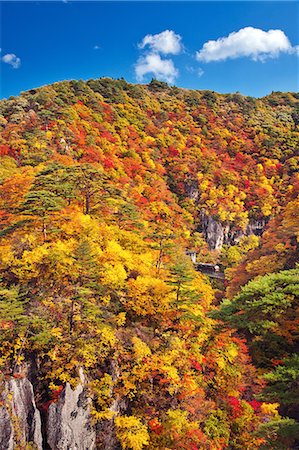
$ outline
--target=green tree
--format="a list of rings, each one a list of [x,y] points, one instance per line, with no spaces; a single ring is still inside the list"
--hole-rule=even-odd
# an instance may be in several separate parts
[[[271,360],[292,353],[298,341],[298,331],[294,325],[299,297],[299,268],[283,271],[256,278],[243,287],[238,295],[231,300],[225,300],[220,307],[219,311],[212,314],[213,316],[222,320],[243,332],[248,339],[253,359],[259,365],[268,367],[272,365]]]
[[[57,196],[63,199],[67,200],[69,205],[71,201],[75,196],[74,183],[70,176],[68,171],[66,167],[62,165],[55,162],[52,162],[45,167],[35,178],[33,188],[35,190],[46,190],[51,192]]]
[[[282,405],[283,413],[292,418],[298,418],[298,413],[297,408],[299,404],[299,354],[294,354],[288,358],[281,361],[282,364],[278,365],[275,369],[264,376],[264,377],[268,384],[261,397],[264,401],[278,402]]]
[[[99,207],[109,195],[109,189],[108,178],[102,169],[89,164],[82,164],[80,165],[68,168],[68,182],[73,184],[74,188],[79,194],[83,202],[83,210],[85,214],[90,214],[91,210]]]
[[[189,257],[183,254],[179,255],[176,263],[171,266],[170,270],[171,278],[168,283],[174,287],[177,305],[181,301],[186,300],[186,298],[190,297],[191,293],[189,289],[189,285],[194,278],[192,263]]]
[[[0,342],[2,349],[0,360],[0,366],[4,367],[9,366],[13,369],[19,363],[24,347],[25,340],[29,322],[29,317],[27,316],[25,307],[28,302],[26,295],[22,294],[19,286],[15,285],[8,287],[1,285],[0,288],[0,326],[1,330],[0,337]],[[18,339],[19,343],[15,344]]]
[[[44,242],[46,242],[47,238],[48,225],[51,217],[51,213],[58,211],[62,208],[63,204],[63,200],[56,195],[52,192],[47,190],[30,190],[26,197],[24,202],[21,208],[21,212],[26,215],[37,217],[40,219],[42,226],[42,230]]]

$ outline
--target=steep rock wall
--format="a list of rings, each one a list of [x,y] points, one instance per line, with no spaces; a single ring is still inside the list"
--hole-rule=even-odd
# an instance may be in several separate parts
[[[48,411],[48,416],[46,430],[47,438],[47,442],[51,450],[61,449],[62,450],[92,450],[96,448],[96,435],[95,428],[91,425],[90,408],[91,399],[88,396],[85,386],[82,370],[80,374],[81,382],[73,391],[68,382],[57,402],[51,404]]]
[[[26,377],[18,379],[11,377],[2,381],[0,388],[1,395],[0,400],[0,450],[12,450],[16,448],[24,448],[29,443],[37,450],[49,449],[54,450],[92,450],[96,448],[96,429],[91,423],[90,409],[91,401],[87,393],[85,380],[81,369],[80,374],[80,382],[74,390],[67,382],[58,400],[49,406],[48,413],[41,416],[36,404],[32,383]],[[44,431],[44,440],[42,433],[42,427]]]
[[[237,229],[230,223],[224,224],[215,220],[213,217],[209,216],[202,210],[201,217],[202,231],[205,239],[209,245],[210,249],[221,249],[224,244],[228,245],[232,245],[237,244],[240,239],[244,236],[248,236],[254,234],[260,236],[263,232],[266,224],[266,220],[254,221],[250,221],[245,230]]]
[[[3,382],[2,391],[2,406],[0,406],[0,448],[4,450],[13,450],[16,445],[23,446],[29,442],[34,443],[38,450],[42,450],[42,444],[41,421],[40,414],[36,406],[32,384],[27,378],[19,379],[11,378]]]

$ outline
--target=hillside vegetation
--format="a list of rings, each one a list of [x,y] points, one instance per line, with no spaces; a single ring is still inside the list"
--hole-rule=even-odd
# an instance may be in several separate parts
[[[105,449],[108,429],[112,429],[115,448],[136,450],[197,449],[295,449],[298,429],[295,392],[298,387],[298,312],[299,272],[297,267],[299,232],[298,217],[299,169],[299,93],[274,93],[259,100],[237,94],[220,95],[214,92],[179,89],[155,80],[144,86],[104,78],[98,80],[62,82],[29,91],[0,102],[0,323],[2,332],[0,336],[2,383],[9,377],[25,377],[25,364],[34,367],[33,383],[39,409],[46,417],[49,406],[58,399],[67,382],[74,388],[79,382],[79,367],[86,373],[88,394],[92,398],[91,417],[97,432],[97,449]],[[195,250],[199,261],[221,264],[226,276],[225,284],[214,282],[195,270],[186,250]],[[207,242],[203,217],[228,229],[235,237],[216,250]],[[263,224],[262,237],[247,231],[257,221]],[[33,448],[20,440],[17,449]]]

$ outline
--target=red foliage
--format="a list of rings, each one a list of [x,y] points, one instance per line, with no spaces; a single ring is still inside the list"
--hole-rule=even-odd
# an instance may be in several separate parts
[[[13,376],[13,378],[17,379],[21,379],[25,378],[25,374],[21,373],[14,373]]]
[[[106,169],[110,168],[114,168],[115,167],[114,163],[111,159],[107,157],[107,158],[104,159],[103,164],[104,168]]]
[[[101,132],[101,137],[107,140],[112,143],[115,143],[116,142],[116,138],[114,137],[113,136],[109,131],[106,130]]]
[[[2,145],[0,145],[0,156],[10,155],[9,154],[11,153],[10,148],[10,147],[4,144]]]
[[[202,365],[195,360],[193,360],[191,359],[190,361],[192,365],[193,368],[198,371],[202,371]]]
[[[283,164],[279,163],[278,164],[277,162],[276,167],[277,172],[280,172],[283,167]]]
[[[81,159],[82,162],[100,162],[100,155],[98,151],[90,148],[86,148],[84,151],[84,154]]]
[[[249,405],[253,408],[255,413],[259,413],[261,409],[261,402],[258,401],[254,399],[254,400],[248,402]]]
[[[198,450],[200,449],[196,446],[198,445],[193,444],[190,444],[190,450]]]
[[[169,155],[173,157],[176,156],[178,156],[179,153],[177,149],[173,146],[169,146],[168,149]]]
[[[275,366],[283,364],[285,362],[281,359],[272,359],[271,362],[273,366]]]
[[[151,430],[152,431],[156,434],[159,435],[163,432],[164,428],[163,425],[160,424],[157,418],[152,418],[154,419],[149,420],[148,424]]]
[[[144,172],[142,165],[132,157],[126,157],[125,159],[124,157],[125,169],[127,174],[130,178],[134,178],[137,175],[143,176],[142,175]]]
[[[41,405],[41,409],[47,412],[50,405],[58,400],[64,388],[64,386],[60,385],[57,389],[53,389],[51,392],[51,399]]]
[[[51,396],[53,401],[57,401],[61,394],[64,388],[64,386],[60,385],[62,386],[60,386],[56,389],[52,390]]]
[[[108,123],[112,123],[113,122],[114,114],[112,107],[106,103],[102,102],[100,102],[100,104],[103,108],[105,117],[105,119]]]
[[[139,206],[141,206],[149,203],[149,201],[146,197],[142,196],[136,201],[136,205]]]
[[[2,320],[0,323],[0,329],[4,330],[7,329],[11,329],[13,326],[14,325],[12,321],[8,320]]]
[[[235,397],[231,396],[229,398],[228,396],[227,402],[231,409],[231,414],[233,418],[240,416],[241,412],[242,414],[241,400]]]

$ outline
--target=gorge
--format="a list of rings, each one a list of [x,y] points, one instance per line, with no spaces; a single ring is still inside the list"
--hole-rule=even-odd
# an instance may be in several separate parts
[[[274,92],[263,98],[183,89],[155,80],[147,85],[132,85],[121,79],[103,78],[85,81],[65,81],[24,92],[19,96],[0,101],[0,371],[0,449],[88,450],[92,449],[117,450],[284,449],[298,449],[298,283],[299,131],[298,127],[299,93]],[[197,262],[223,269],[226,280],[207,277],[195,269],[188,254],[197,254]]]

